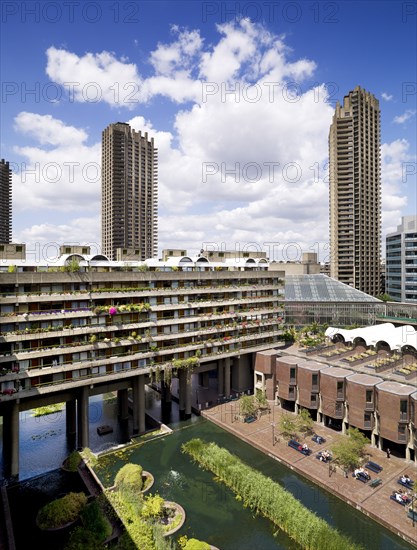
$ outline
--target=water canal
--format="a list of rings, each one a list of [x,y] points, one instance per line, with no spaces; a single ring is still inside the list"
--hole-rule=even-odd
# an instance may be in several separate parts
[[[284,486],[305,505],[367,550],[405,550],[413,547],[358,511],[222,429],[200,417],[192,417],[189,421],[180,422],[174,402],[169,426],[174,430],[172,434],[102,455],[97,472],[105,486],[111,485],[118,469],[128,461],[139,463],[156,477],[153,492],[158,491],[164,498],[180,503],[186,510],[187,520],[183,528],[178,533],[208,541],[222,550],[262,550],[297,549],[296,545],[281,533],[277,533],[270,522],[260,517],[256,517],[236,500],[232,492],[214,481],[211,474],[202,470],[180,451],[182,443],[194,437],[199,437],[225,447],[245,461]],[[25,513],[14,514],[14,531],[20,533],[26,529],[36,515],[35,502],[50,500],[53,494],[64,492],[65,483],[56,470],[70,450],[65,434],[65,412],[54,415],[49,419],[42,417],[37,419],[29,416],[21,427],[21,483],[9,489],[12,509],[17,511],[25,503]],[[90,399],[90,446],[94,452],[102,451],[122,441],[124,434],[116,422],[116,405],[114,400],[98,398]],[[102,437],[96,435],[96,427],[101,424],[111,424],[115,428],[113,433]],[[158,397],[149,394],[149,408],[158,414]],[[18,549],[26,546],[17,544]]]

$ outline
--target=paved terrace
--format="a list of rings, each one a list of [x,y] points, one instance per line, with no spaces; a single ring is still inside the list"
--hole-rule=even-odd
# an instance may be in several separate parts
[[[305,440],[313,452],[307,457],[288,446],[287,441],[279,434],[278,423],[281,414],[293,414],[282,410],[278,405],[272,404],[270,413],[263,416],[252,423],[245,423],[238,420],[239,404],[236,400],[202,411],[203,416],[312,481],[369,516],[412,544],[417,545],[417,523],[408,518],[406,509],[389,498],[394,490],[402,487],[396,481],[403,473],[407,473],[413,480],[417,480],[417,469],[415,464],[393,456],[389,460],[384,452],[370,446],[367,449],[368,459],[376,462],[384,468],[380,474],[370,473],[372,479],[381,478],[383,483],[374,489],[350,476],[346,477],[342,469],[337,467],[335,471],[329,471],[329,465],[319,461],[315,456],[318,451],[330,447],[341,437],[341,433],[317,424],[314,428],[318,434],[326,438],[326,443],[321,445],[313,442],[309,436]],[[277,423],[273,429],[272,422]]]

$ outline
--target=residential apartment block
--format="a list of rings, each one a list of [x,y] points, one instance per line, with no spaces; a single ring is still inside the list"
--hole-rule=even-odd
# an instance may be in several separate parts
[[[157,202],[158,154],[153,138],[148,139],[148,134],[133,130],[128,124],[119,122],[106,127],[102,135],[102,252],[111,260],[133,259],[138,260],[155,257],[157,253]]]
[[[0,244],[7,244],[11,243],[12,235],[12,188],[11,190],[12,182],[12,173],[8,162],[1,158],[0,165]]]
[[[290,352],[274,349],[258,352],[255,363],[254,386],[265,394],[268,399],[278,401],[284,409],[298,413],[302,408],[307,409],[314,420],[324,425],[344,432],[350,427],[358,428],[368,436],[372,444],[382,449],[389,448],[405,458],[417,461],[417,393],[416,389],[417,369],[417,331],[409,325],[397,327],[390,323],[351,330],[329,328],[326,333],[336,342],[307,354],[302,352]]]
[[[267,270],[268,265],[256,260],[233,266],[229,264],[211,264],[204,258],[176,258],[174,262],[150,262],[151,266],[145,264],[107,261],[101,256],[87,256],[78,249],[72,254],[65,254],[54,266],[14,260],[15,269],[10,272],[8,265],[2,267],[0,290],[2,298],[0,308],[0,414],[4,417],[5,433],[12,434],[7,440],[12,474],[18,471],[19,412],[46,404],[65,401],[69,429],[77,433],[79,447],[88,446],[88,396],[117,390],[121,408],[127,411],[127,394],[133,395],[133,431],[141,433],[145,428],[145,385],[156,379],[165,386],[163,395],[168,396],[172,378],[178,379],[180,412],[190,415],[192,397],[198,384],[208,385],[209,373],[216,377],[219,397],[253,388],[253,363],[256,352],[276,344],[283,322],[283,281],[279,272]]]
[[[417,216],[407,216],[401,218],[401,224],[397,227],[397,231],[388,234],[386,238],[386,291],[394,301],[413,303],[417,303]]]
[[[380,112],[378,100],[370,93],[357,86],[345,96],[342,105],[337,103],[329,134],[330,218],[330,275],[340,281],[373,296],[380,294],[381,179],[380,172]]]

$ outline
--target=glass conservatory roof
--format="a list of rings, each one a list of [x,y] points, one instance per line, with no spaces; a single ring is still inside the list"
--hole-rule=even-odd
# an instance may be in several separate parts
[[[354,302],[359,303],[368,302],[377,303],[382,302],[376,298],[327,276],[323,274],[314,274],[310,275],[288,275],[285,279],[285,302]]]

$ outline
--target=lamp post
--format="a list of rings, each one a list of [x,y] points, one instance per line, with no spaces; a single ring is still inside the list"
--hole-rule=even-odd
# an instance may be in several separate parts
[[[275,441],[276,443],[275,436],[275,426],[276,426],[275,422],[271,422],[272,432],[272,445],[275,446]]]

